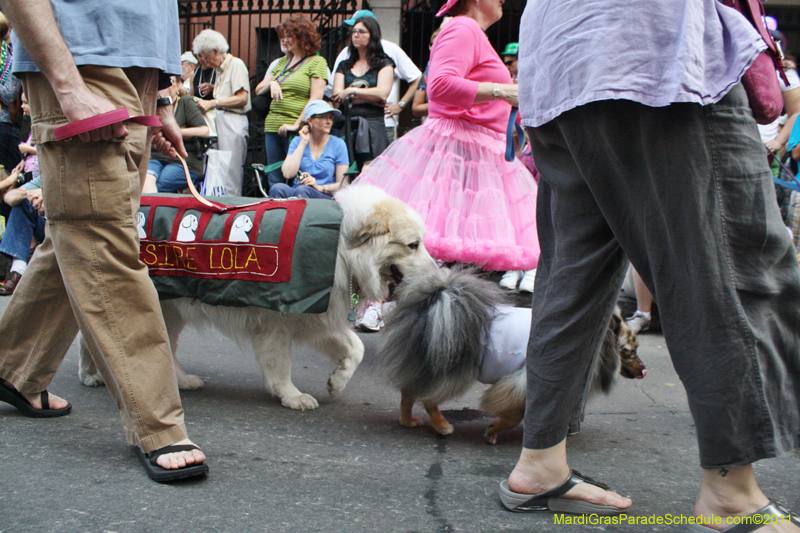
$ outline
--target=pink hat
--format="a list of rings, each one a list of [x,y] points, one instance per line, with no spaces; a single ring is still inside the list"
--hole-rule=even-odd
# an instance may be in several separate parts
[[[437,17],[441,17],[456,4],[460,0],[447,0],[447,1],[438,12],[437,12],[435,16]]]

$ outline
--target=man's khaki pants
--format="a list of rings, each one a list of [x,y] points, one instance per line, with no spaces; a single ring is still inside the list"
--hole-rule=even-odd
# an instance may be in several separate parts
[[[41,392],[48,386],[80,328],[101,373],[120,410],[128,441],[148,453],[186,438],[183,416],[173,365],[170,346],[157,295],[145,265],[139,259],[139,243],[135,222],[149,156],[150,136],[146,127],[126,122],[130,134],[126,139],[85,143],[76,138],[56,143],[52,130],[66,122],[47,79],[40,73],[27,73],[22,78],[24,90],[30,103],[34,141],[37,145],[48,228],[46,237],[35,253],[0,322],[0,376],[25,393]],[[87,66],[79,68],[87,86],[119,107],[126,107],[132,116],[154,113],[158,79],[156,70],[133,68],[127,69]]]

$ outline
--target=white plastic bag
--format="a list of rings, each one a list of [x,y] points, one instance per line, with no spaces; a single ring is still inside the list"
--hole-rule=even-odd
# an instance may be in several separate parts
[[[223,151],[215,149],[209,149],[206,154],[207,156],[205,176],[201,189],[201,194],[208,196],[223,196],[227,195],[226,188],[226,179],[230,171],[232,155],[232,151]]]

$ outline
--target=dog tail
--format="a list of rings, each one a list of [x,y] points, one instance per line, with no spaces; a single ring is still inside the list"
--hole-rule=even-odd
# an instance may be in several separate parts
[[[398,288],[398,301],[396,307],[387,318],[381,337],[379,348],[379,367],[389,383],[416,398],[439,402],[454,398],[466,391],[476,380],[484,347],[483,342],[487,334],[495,307],[503,303],[504,295],[497,285],[478,276],[475,268],[458,267],[453,269],[441,268],[405,278]]]
[[[481,410],[501,418],[521,418],[524,413],[526,402],[527,384],[526,367],[522,368],[501,379],[486,389],[481,395],[479,403]]]

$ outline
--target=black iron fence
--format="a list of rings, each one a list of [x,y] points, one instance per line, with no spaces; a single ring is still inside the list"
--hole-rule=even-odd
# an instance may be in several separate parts
[[[363,6],[368,8],[369,4],[367,0],[178,0],[182,46],[184,50],[191,50],[192,41],[199,32],[208,28],[217,30],[227,38],[233,55],[242,59],[247,66],[252,77],[261,79],[271,61],[281,55],[278,37],[274,29],[284,19],[295,14],[305,15],[316,24],[322,37],[321,53],[331,64],[338,53],[343,35],[342,22]]]

